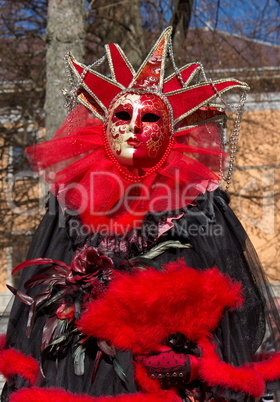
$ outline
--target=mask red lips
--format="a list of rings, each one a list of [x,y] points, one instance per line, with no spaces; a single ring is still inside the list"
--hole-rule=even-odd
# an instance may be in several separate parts
[[[133,137],[130,138],[126,141],[128,145],[134,147],[134,148],[138,148],[142,142],[137,139],[138,138],[131,138]]]

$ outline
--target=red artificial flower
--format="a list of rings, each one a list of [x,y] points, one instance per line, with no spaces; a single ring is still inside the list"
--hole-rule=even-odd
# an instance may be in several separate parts
[[[92,247],[86,247],[75,254],[73,259],[71,265],[70,269],[66,275],[66,281],[74,284],[74,283],[78,284],[83,287],[92,287],[95,289],[99,284],[111,279],[111,276],[113,267],[113,263],[111,259],[103,254],[102,252]]]

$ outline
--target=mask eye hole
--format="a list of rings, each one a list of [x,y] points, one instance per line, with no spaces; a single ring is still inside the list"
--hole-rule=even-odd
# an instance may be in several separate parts
[[[119,120],[128,121],[132,120],[131,119],[130,114],[128,112],[124,111],[118,111],[120,112],[116,112],[115,115]]]
[[[161,117],[153,113],[147,113],[145,114],[144,114],[141,120],[144,122],[157,122],[160,118]]]

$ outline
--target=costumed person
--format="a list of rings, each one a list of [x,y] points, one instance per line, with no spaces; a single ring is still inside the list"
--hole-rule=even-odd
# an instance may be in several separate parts
[[[230,208],[228,195],[219,188],[223,179],[230,182],[247,84],[233,79],[207,80],[201,63],[191,63],[179,69],[175,65],[170,37],[172,28],[166,28],[136,73],[118,45],[106,45],[106,55],[91,66],[82,65],[70,54],[66,56],[72,88],[65,94],[72,111],[51,141],[28,148],[27,154],[32,167],[51,184],[51,193],[46,214],[34,237],[27,260],[15,268],[14,273],[23,270],[19,289],[10,288],[16,297],[10,317],[7,336],[1,340],[0,370],[7,378],[1,401],[95,402],[112,401],[248,401],[279,389],[280,360],[274,335],[279,331],[279,319],[268,284],[244,229]],[[241,92],[233,132],[226,144],[225,135],[227,101],[223,98],[228,91]],[[109,62],[110,78],[95,70],[105,60]],[[265,336],[270,339],[273,351],[263,350]],[[175,72],[165,78],[168,59]],[[229,160],[224,149],[225,144],[228,148]]]

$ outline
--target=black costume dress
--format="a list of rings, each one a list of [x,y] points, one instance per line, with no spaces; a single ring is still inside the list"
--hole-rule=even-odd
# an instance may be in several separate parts
[[[267,319],[271,320],[274,313],[274,330],[266,338],[270,335],[270,341],[276,341],[272,337],[276,333],[275,326],[279,325],[279,320],[274,307],[267,311],[264,304],[273,306],[268,285],[259,266],[259,262],[244,230],[228,204],[228,198],[220,189],[198,197],[196,206],[190,206],[180,211],[182,217],[173,220],[173,226],[158,238],[157,231],[150,232],[151,224],[158,229],[172,213],[156,215],[147,214],[141,229],[128,233],[122,243],[126,244],[126,251],[121,251],[120,240],[117,236],[105,239],[97,233],[86,236],[76,231],[69,237],[69,229],[76,217],[64,218],[56,204],[56,212],[50,207],[33,239],[28,258],[46,257],[70,263],[75,250],[85,244],[96,247],[102,245],[104,252],[113,259],[116,269],[126,269],[124,262],[134,257],[145,257],[145,253],[156,245],[167,241],[178,240],[183,244],[189,244],[189,248],[170,248],[153,259],[153,266],[158,269],[165,263],[183,257],[190,268],[206,269],[216,266],[223,272],[242,283],[245,294],[245,302],[242,309],[225,313],[219,326],[215,332],[215,337],[221,359],[234,365],[238,366],[251,361],[253,355],[262,344],[267,326]],[[102,357],[93,383],[92,378],[93,365],[97,350],[94,339],[87,348],[84,374],[79,376],[74,373],[73,345],[66,343],[60,352],[48,350],[43,356],[40,351],[41,345],[41,332],[49,312],[47,308],[38,312],[29,340],[26,336],[26,327],[28,308],[16,299],[10,317],[7,339],[9,346],[21,350],[26,354],[31,354],[41,362],[44,375],[40,380],[40,387],[56,386],[77,393],[84,393],[95,396],[133,393],[137,391],[133,373],[132,356],[128,351],[118,351],[117,355],[119,362],[127,377],[128,381],[124,383],[117,374],[111,361],[106,356]],[[235,400],[248,400],[250,396],[219,387],[207,387],[197,380],[190,386],[200,389],[204,400],[220,397]],[[17,389],[29,385],[20,376],[7,381],[2,394],[2,401],[8,401],[8,395]],[[38,272],[39,267],[27,267],[22,274],[20,289],[24,291],[24,283]],[[269,383],[268,388],[269,392],[279,388],[277,383]],[[37,285],[30,294],[37,294],[39,290]],[[52,208],[56,201],[51,198]]]

